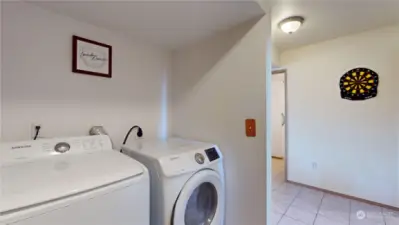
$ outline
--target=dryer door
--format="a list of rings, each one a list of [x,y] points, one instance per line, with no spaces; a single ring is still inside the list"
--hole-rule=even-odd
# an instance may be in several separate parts
[[[173,225],[221,225],[223,221],[225,200],[224,197],[224,187],[222,181],[222,179],[219,174],[212,170],[202,170],[193,175],[187,182],[182,189],[174,207]]]

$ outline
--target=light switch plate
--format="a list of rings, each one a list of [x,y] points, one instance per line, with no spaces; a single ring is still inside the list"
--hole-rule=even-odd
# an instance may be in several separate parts
[[[255,119],[246,119],[245,122],[246,136],[249,137],[256,137],[256,123]]]

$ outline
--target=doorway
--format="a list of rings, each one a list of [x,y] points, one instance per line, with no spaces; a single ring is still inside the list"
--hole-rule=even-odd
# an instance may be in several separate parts
[[[271,94],[271,106],[272,139],[272,183],[273,189],[277,188],[286,181],[287,177],[287,172],[286,167],[287,163],[286,134],[286,91],[286,76],[287,74],[285,69],[277,69],[272,71]]]

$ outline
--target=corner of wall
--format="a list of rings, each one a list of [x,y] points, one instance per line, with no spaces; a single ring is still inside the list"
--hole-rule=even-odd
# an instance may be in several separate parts
[[[281,65],[288,70],[287,92],[288,109],[287,114],[287,130],[289,180],[388,205],[399,206],[399,104],[396,98],[395,86],[399,82],[395,67],[399,59],[399,45],[397,41],[399,36],[399,27],[387,27],[342,37],[284,51],[281,55]],[[379,74],[380,80],[377,97],[361,102],[346,101],[340,97],[339,79],[348,70],[362,65],[374,70]],[[373,173],[364,173],[364,171],[373,171]],[[364,54],[370,51],[374,54]],[[363,121],[373,121],[367,124]],[[333,178],[340,178],[338,182]],[[378,180],[378,182],[369,182],[373,180]],[[324,84],[319,86],[313,84]]]
[[[2,97],[2,62],[2,32],[2,7],[3,1],[0,1],[0,142],[2,139],[2,102],[3,104]]]
[[[175,52],[173,58],[172,98],[173,102],[173,135],[210,142],[218,144],[225,156],[225,169],[231,172],[226,174],[226,179],[228,206],[226,212],[227,224],[233,225],[244,224],[250,224],[257,225],[266,224],[267,175],[266,138],[266,74],[271,72],[270,29],[270,16],[266,15],[260,19],[243,24],[189,47]],[[243,128],[245,118],[253,118],[257,120],[257,137],[253,138],[246,137]]]
[[[277,46],[276,46],[273,44],[271,44],[271,50],[272,64],[273,68],[279,68],[281,66],[280,61],[280,53],[281,53]]]
[[[259,4],[262,9],[267,13],[270,12],[270,8],[271,9],[273,5],[277,4],[279,0],[253,0],[255,1]]]

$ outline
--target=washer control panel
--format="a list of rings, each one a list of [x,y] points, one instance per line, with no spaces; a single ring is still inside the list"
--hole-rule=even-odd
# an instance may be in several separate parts
[[[40,158],[49,157],[56,155],[65,154],[79,154],[98,151],[108,150],[112,150],[112,145],[111,141],[109,137],[105,135],[98,135],[94,136],[90,136],[66,138],[42,139],[31,141],[20,142],[0,143],[1,154],[0,159],[0,163],[11,163],[27,161]]]

